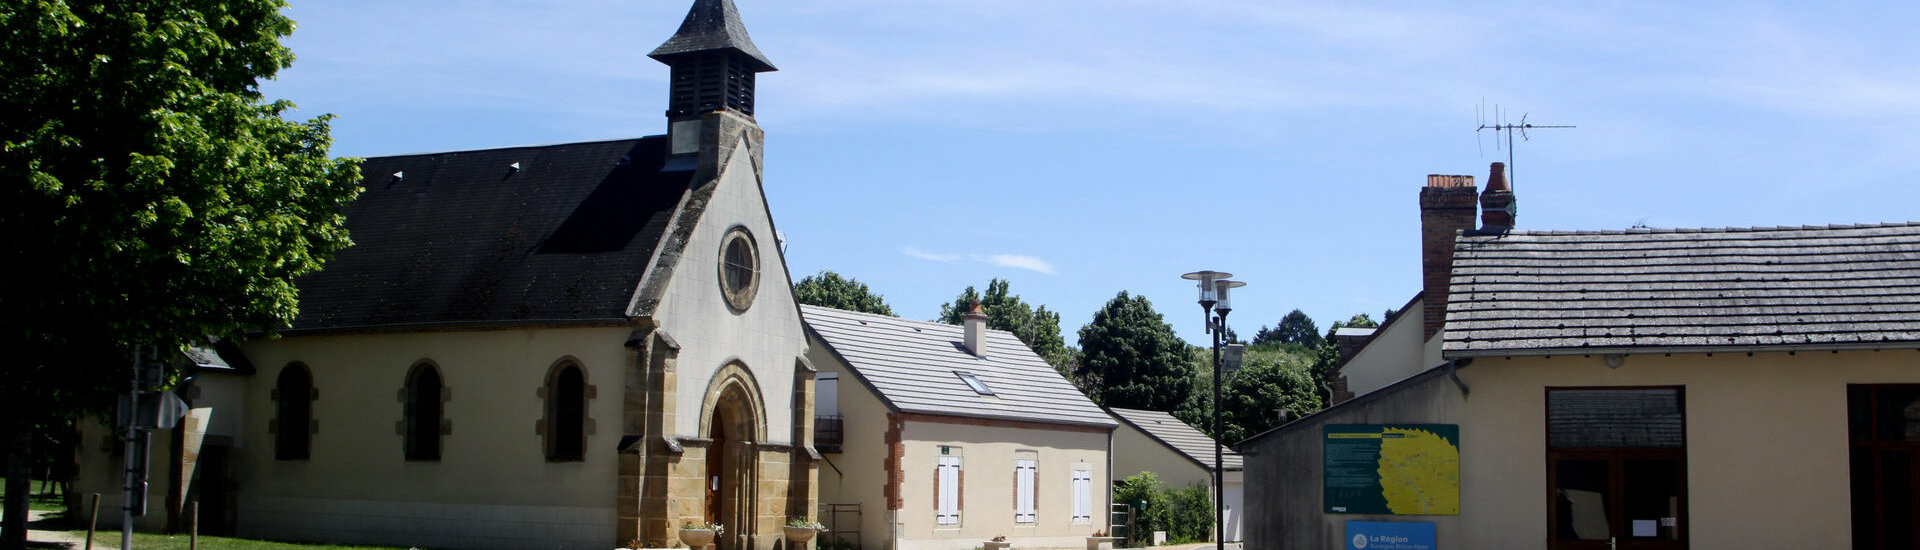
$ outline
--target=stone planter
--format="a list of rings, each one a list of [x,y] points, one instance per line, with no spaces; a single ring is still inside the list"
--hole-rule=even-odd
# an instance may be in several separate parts
[[[785,537],[789,542],[791,547],[800,547],[813,538],[818,534],[818,530],[811,527],[803,527],[783,526]]]
[[[681,529],[679,532],[679,539],[690,548],[698,550],[708,547],[714,541],[716,534],[712,529]]]
[[[1086,546],[1087,550],[1113,550],[1115,542],[1122,540],[1118,537],[1094,537],[1090,536],[1086,538]]]
[[[1011,546],[1011,542],[999,541],[985,541],[983,545],[984,550],[1010,550]]]

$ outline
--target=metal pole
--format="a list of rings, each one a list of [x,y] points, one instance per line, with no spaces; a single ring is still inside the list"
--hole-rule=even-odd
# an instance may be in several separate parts
[[[1215,500],[1215,517],[1214,535],[1217,550],[1224,550],[1222,467],[1221,418],[1221,341],[1225,332],[1225,314],[1221,313],[1216,317],[1218,324],[1213,328],[1212,355],[1213,377],[1213,428],[1214,438],[1213,489]]]
[[[100,493],[91,493],[92,501],[87,534],[85,545],[85,550],[92,550],[93,540],[96,528],[99,506],[101,497]]]
[[[138,415],[138,403],[140,364],[140,345],[135,345],[132,359],[132,379],[127,401],[124,452],[125,470],[123,476],[123,498],[121,518],[121,538],[120,549],[125,550],[131,549],[131,539],[135,485],[136,481],[135,454],[136,427]]]

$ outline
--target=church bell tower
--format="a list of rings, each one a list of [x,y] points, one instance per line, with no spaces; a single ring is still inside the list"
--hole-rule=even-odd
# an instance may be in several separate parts
[[[732,0],[696,0],[676,34],[648,55],[671,68],[669,103],[667,114],[674,156],[696,154],[702,149],[703,120],[713,113],[726,113],[742,117],[750,124],[754,113],[755,74],[777,70],[752,42]]]

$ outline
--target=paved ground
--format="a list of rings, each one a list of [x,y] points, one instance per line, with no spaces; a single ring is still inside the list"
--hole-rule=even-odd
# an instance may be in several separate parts
[[[40,511],[30,511],[28,529],[28,549],[81,549],[85,547],[84,532],[76,536],[64,531],[39,529],[36,527],[46,527],[46,516],[54,515],[58,512]],[[96,533],[93,548],[97,550],[118,548],[119,535],[117,531]]]

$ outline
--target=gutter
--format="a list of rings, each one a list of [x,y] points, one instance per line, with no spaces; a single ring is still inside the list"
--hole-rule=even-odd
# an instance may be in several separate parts
[[[1468,359],[1480,357],[1540,357],[1600,355],[1703,354],[1718,353],[1767,353],[1809,351],[1874,351],[1900,349],[1920,349],[1920,341],[1879,341],[1875,342],[1840,342],[1796,344],[1729,345],[1725,346],[1658,346],[1513,349],[1495,349],[1443,351],[1443,357]]]

